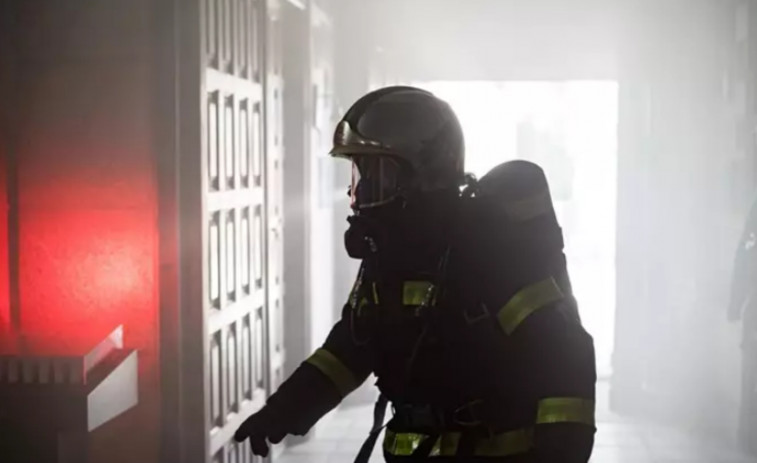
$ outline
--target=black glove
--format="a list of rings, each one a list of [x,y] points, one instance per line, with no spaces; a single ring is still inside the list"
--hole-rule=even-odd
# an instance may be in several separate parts
[[[253,454],[262,457],[267,457],[270,450],[269,443],[276,444],[282,441],[287,434],[277,422],[281,423],[282,420],[277,420],[271,414],[269,407],[265,406],[258,412],[254,414],[244,421],[235,433],[233,438],[237,442],[242,442],[248,438]]]

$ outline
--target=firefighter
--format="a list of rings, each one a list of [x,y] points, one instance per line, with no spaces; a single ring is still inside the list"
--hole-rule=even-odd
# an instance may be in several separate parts
[[[757,455],[757,449],[753,437],[757,431],[757,298],[755,298],[755,283],[757,276],[757,251],[754,247],[757,243],[757,200],[754,201],[741,237],[736,255],[732,281],[730,302],[728,310],[728,317],[731,322],[742,321],[742,382],[739,427],[739,439],[743,448],[753,455]]]
[[[341,315],[324,344],[293,373],[269,399],[265,407],[242,424],[234,436],[237,441],[249,440],[254,454],[267,456],[270,443],[278,443],[288,434],[302,435],[374,372],[381,395],[374,412],[374,427],[355,461],[367,462],[379,434],[384,430],[383,449],[386,461],[453,461],[587,463],[593,445],[595,368],[591,337],[581,328],[566,272],[560,232],[543,172],[533,163],[519,161],[502,164],[478,181],[464,175],[463,134],[452,108],[431,93],[411,87],[389,87],[369,93],[352,106],[336,129],[332,154],[352,161],[353,175],[350,191],[353,211],[344,241],[349,255],[362,261],[354,287]],[[386,403],[391,402],[393,416],[384,426]]]

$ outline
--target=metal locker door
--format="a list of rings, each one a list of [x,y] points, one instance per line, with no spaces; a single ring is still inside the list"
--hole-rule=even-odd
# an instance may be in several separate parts
[[[280,217],[269,218],[269,204],[277,195],[271,193],[270,161],[266,144],[267,108],[264,99],[266,18],[268,6],[264,0],[201,0],[193,4],[181,3],[177,11],[184,34],[179,33],[180,65],[179,81],[180,169],[179,174],[181,259],[180,370],[180,434],[181,460],[186,462],[247,463],[254,461],[247,443],[239,445],[233,442],[233,434],[242,421],[263,406],[271,385],[269,347],[271,318],[276,313],[272,308],[281,298],[271,294],[277,287],[269,276],[271,257],[280,253],[270,232],[271,224],[280,224]]]

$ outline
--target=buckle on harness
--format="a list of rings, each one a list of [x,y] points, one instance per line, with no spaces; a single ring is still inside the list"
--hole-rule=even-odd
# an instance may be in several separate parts
[[[469,428],[469,432],[480,432],[488,439],[493,439],[496,434],[487,416],[490,416],[486,408],[486,404],[484,400],[478,399],[461,406],[454,411],[452,419],[455,423],[464,428]]]
[[[471,314],[469,310],[463,310],[463,314],[466,321],[469,326],[483,319],[489,317],[490,313],[487,306],[483,302],[478,305],[479,311],[475,313]]]

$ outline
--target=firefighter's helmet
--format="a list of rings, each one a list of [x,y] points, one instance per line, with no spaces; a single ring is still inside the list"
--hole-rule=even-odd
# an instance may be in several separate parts
[[[331,155],[352,160],[352,184],[350,190],[353,209],[361,210],[385,204],[399,198],[408,199],[414,195],[441,190],[459,188],[464,182],[464,143],[462,130],[456,115],[448,104],[427,91],[413,87],[395,86],[376,90],[360,98],[347,112],[336,128]]]

